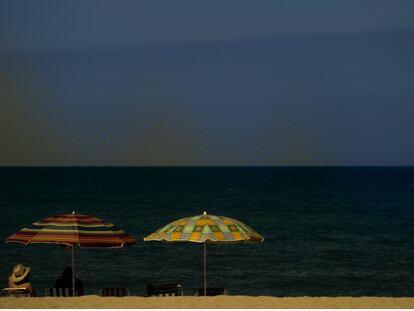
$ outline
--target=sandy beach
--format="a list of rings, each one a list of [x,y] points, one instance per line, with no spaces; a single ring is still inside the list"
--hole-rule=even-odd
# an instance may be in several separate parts
[[[204,308],[235,308],[240,309],[249,308],[298,308],[302,309],[313,308],[414,308],[414,298],[363,297],[354,298],[350,297],[296,297],[280,298],[264,296],[251,297],[247,296],[186,297],[139,297],[135,296],[125,297],[102,297],[91,295],[82,297],[70,298],[57,298],[49,297],[27,298],[23,297],[19,298],[8,297],[0,298],[0,308],[6,308],[10,309],[39,308],[45,309],[54,308],[116,308],[149,309],[153,308],[168,309],[172,308],[176,309],[185,308],[193,309]]]

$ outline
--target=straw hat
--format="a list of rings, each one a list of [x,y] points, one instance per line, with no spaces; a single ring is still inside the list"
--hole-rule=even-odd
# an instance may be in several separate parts
[[[30,267],[26,267],[20,264],[19,264],[14,267],[11,277],[11,280],[15,283],[19,282],[23,280],[27,277],[30,272]]]

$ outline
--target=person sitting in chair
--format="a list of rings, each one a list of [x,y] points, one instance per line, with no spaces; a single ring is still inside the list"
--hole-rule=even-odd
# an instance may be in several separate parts
[[[66,267],[62,273],[61,277],[55,281],[54,287],[57,288],[73,288],[72,279],[72,267],[68,266],[69,267]],[[83,285],[80,279],[76,278],[75,279],[75,291],[79,297],[84,295]]]
[[[11,274],[8,279],[8,283],[9,291],[13,291],[15,288],[17,292],[20,289],[25,289],[31,296],[35,296],[35,292],[29,280],[31,268],[30,267],[26,267],[21,264],[17,264],[13,269],[13,270]]]

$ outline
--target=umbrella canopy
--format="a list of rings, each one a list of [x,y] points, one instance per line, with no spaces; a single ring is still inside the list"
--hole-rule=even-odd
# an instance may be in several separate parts
[[[72,247],[72,278],[73,294],[75,294],[75,276],[74,247],[77,245],[83,248],[89,248],[93,247],[102,248],[118,248],[126,246],[130,246],[138,243],[134,238],[112,224],[96,217],[86,215],[76,214],[74,212],[71,214],[67,214],[49,217],[43,219],[35,222],[29,226],[24,228],[7,238],[5,242],[15,242],[27,245],[32,243],[57,244],[68,245]]]
[[[40,221],[35,222],[29,226],[24,228],[7,238],[5,242],[14,242],[21,243],[26,245],[32,243],[63,244],[73,246],[77,245],[84,248],[95,247],[120,247],[133,245],[137,243],[134,238],[112,224],[96,217],[72,213],[44,218]]]
[[[261,236],[250,227],[239,221],[228,217],[211,215],[205,212],[201,215],[194,216],[177,220],[163,227],[146,237],[144,241],[186,242],[192,242],[201,243],[205,242],[214,243],[220,243],[261,242],[265,239]]]
[[[204,243],[204,295],[206,295],[207,279],[207,270],[206,243],[257,243],[265,241],[263,237],[247,225],[237,220],[228,217],[211,215],[205,212],[201,215],[183,218],[172,222],[163,227],[146,237],[144,241],[182,242],[187,242]]]

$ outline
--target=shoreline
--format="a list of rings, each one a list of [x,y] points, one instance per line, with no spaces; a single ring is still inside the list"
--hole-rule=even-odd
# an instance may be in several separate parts
[[[282,297],[260,296],[230,296],[199,297],[189,296],[163,297],[142,297],[138,296],[116,297],[102,297],[94,295],[89,295],[80,297],[17,297],[0,297],[0,308],[5,309],[52,309],[56,308],[73,309],[187,309],[213,309],[217,308],[226,309],[253,309],[257,308],[266,309],[282,308],[285,309],[304,309],[345,308],[350,309],[354,308],[365,309],[371,308],[382,309],[405,308],[414,308],[414,297],[403,297],[399,298],[395,297]]]

